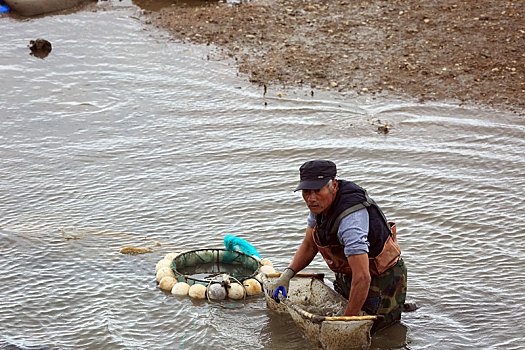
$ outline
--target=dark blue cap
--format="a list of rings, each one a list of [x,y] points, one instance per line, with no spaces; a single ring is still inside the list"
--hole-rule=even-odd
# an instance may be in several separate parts
[[[302,190],[316,190],[320,189],[328,183],[328,181],[335,178],[337,172],[336,165],[332,161],[326,160],[314,160],[304,163],[300,168],[300,182],[295,191]]]

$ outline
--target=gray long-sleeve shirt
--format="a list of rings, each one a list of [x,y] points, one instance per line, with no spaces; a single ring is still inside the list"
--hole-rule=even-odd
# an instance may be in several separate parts
[[[338,237],[340,244],[344,246],[344,252],[346,256],[356,255],[370,252],[369,251],[369,243],[367,238],[369,229],[369,218],[368,211],[364,208],[345,216],[341,221],[338,230]],[[316,224],[316,215],[311,211],[307,219],[307,224],[309,228],[314,228]]]

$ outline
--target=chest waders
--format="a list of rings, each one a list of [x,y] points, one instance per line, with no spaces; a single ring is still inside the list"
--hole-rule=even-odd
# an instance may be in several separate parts
[[[367,298],[362,308],[366,313],[374,315],[383,315],[383,318],[375,322],[372,332],[376,331],[400,320],[406,297],[407,277],[406,267],[400,256],[401,250],[397,242],[396,225],[392,222],[388,222],[384,214],[370,197],[365,189],[365,201],[349,207],[339,214],[330,230],[330,235],[337,235],[341,220],[346,216],[361,209],[376,206],[384,222],[391,231],[380,253],[374,257],[369,257],[369,266],[371,277],[371,281]],[[336,279],[334,283],[335,290],[347,299],[349,298],[352,277],[350,267],[341,245],[321,246],[317,231],[314,228],[314,241],[328,265],[335,273]]]

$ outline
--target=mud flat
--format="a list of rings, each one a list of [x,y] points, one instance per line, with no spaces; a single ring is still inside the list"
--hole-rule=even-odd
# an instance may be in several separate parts
[[[299,86],[359,94],[389,94],[422,101],[435,100],[473,104],[509,109],[521,113],[525,104],[525,30],[523,26],[525,1],[494,2],[489,0],[471,1],[385,1],[255,0],[251,2],[232,5],[213,3],[205,5],[177,5],[147,14],[154,25],[168,30],[174,38],[183,41],[213,45],[219,48],[222,54],[232,57],[238,62],[239,70],[252,82],[263,85]]]

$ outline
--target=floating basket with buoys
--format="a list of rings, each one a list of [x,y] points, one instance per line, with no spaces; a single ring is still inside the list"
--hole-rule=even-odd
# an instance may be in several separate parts
[[[255,249],[246,242],[253,249],[249,250],[250,255],[240,251],[225,249],[200,249],[176,253],[170,253],[156,264],[156,278],[160,288],[178,296],[189,296],[195,299],[221,300],[227,297],[231,299],[242,299],[248,296],[261,293],[262,287],[259,274],[269,269],[274,272],[272,264],[268,259],[262,259]],[[228,240],[234,238],[237,244],[240,239],[228,235]],[[245,246],[235,244],[242,250]]]

